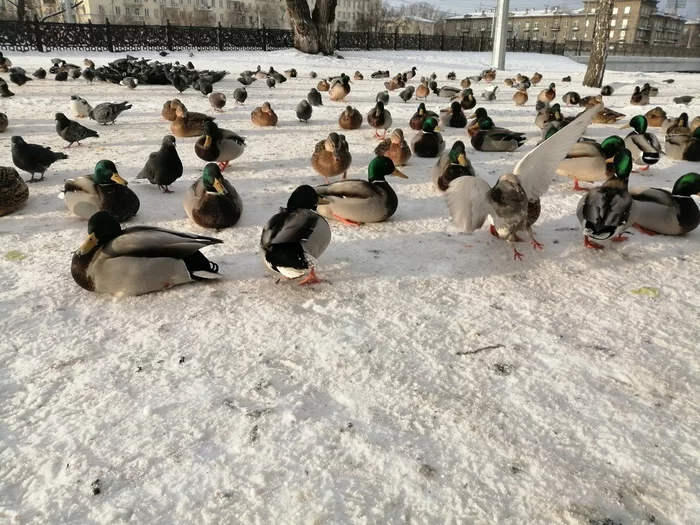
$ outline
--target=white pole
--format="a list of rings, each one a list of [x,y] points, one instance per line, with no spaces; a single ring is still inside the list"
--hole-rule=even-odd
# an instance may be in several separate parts
[[[507,44],[507,35],[509,4],[509,0],[498,0],[494,20],[495,29],[492,56],[492,67],[502,70],[505,68],[505,55]]]
[[[64,1],[66,12],[66,22],[69,23],[74,23],[74,16],[73,11],[71,8],[72,4],[72,0],[66,0]]]

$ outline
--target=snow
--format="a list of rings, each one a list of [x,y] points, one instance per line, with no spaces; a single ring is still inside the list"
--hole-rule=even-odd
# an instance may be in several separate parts
[[[383,84],[368,77],[376,69],[405,70],[417,65],[419,75],[457,71],[459,78],[477,73],[491,63],[488,54],[423,52],[345,53],[345,61],[280,52],[195,53],[195,66],[224,68],[234,73],[215,87],[231,95],[239,71],[256,67],[297,68],[300,76],[271,91],[260,81],[251,86],[245,108],[229,105],[217,121],[249,138],[249,148],[225,173],[246,204],[236,227],[213,234],[189,222],[181,205],[185,190],[199,175],[204,164],[193,154],[194,139],[177,139],[186,174],[167,196],[135,176],[169,128],[159,115],[163,102],[176,94],[172,88],[140,85],[134,92],[114,85],[33,81],[0,102],[11,123],[0,144],[2,165],[11,165],[11,134],[58,149],[64,145],[54,131],[53,112],[69,110],[69,94],[77,93],[92,102],[129,100],[135,106],[109,128],[86,122],[101,134],[52,167],[43,182],[31,185],[27,207],[0,220],[0,524],[297,524],[553,524],[691,524],[700,516],[698,476],[700,362],[697,351],[698,231],[683,238],[630,234],[630,241],[596,252],[584,249],[574,210],[580,197],[568,179],[557,179],[544,198],[535,234],[547,249],[514,262],[506,244],[481,230],[468,237],[451,225],[443,199],[430,186],[431,159],[414,159],[403,169],[410,179],[391,181],[401,204],[390,222],[355,228],[332,223],[333,241],[319,262],[319,274],[329,282],[307,289],[266,274],[257,249],[261,227],[298,185],[323,182],[309,166],[314,144],[334,129],[344,104],[325,101],[307,125],[294,121],[294,107],[317,82],[307,79],[310,69],[324,75],[361,70],[367,80],[354,82],[348,101],[366,114]],[[146,224],[217,236],[226,242],[204,250],[220,267],[226,279],[133,298],[117,298],[84,292],[70,277],[70,256],[86,236],[86,223],[68,213],[58,195],[64,179],[87,174],[101,157],[112,159],[141,200],[141,210],[130,224]],[[538,70],[557,85],[559,97],[572,88],[587,96],[596,91],[580,87],[584,67],[560,56],[509,53],[496,103],[485,103],[496,124],[527,132],[531,139],[517,152],[500,155],[467,151],[479,176],[492,183],[536,144],[540,131],[533,125],[536,87],[526,108],[515,107],[503,77]],[[662,94],[653,101],[675,116],[683,110],[672,97],[695,92],[696,76],[676,74],[672,87],[659,82],[670,75],[608,72],[606,80],[658,84]],[[376,141],[367,125],[346,135],[353,157],[351,177],[364,177]],[[632,174],[631,184],[670,187],[678,176],[698,168],[664,158],[645,176]],[[276,129],[253,128],[248,113],[267,99],[281,118]],[[393,91],[388,109],[411,139],[408,123],[418,103],[404,104]],[[32,71],[56,55],[7,53],[12,62]],[[640,110],[629,106],[630,86],[605,100],[631,117]],[[190,110],[212,112],[207,100],[191,90],[181,97]],[[587,135],[600,139],[616,132],[617,126],[594,125]],[[444,134],[449,147],[465,130],[449,129]],[[87,53],[99,66],[117,55]],[[431,96],[426,106],[435,110],[448,104]],[[65,60],[79,62],[85,55],[65,52]],[[570,87],[558,83],[568,73],[575,79]],[[189,60],[183,52],[167,59]],[[647,286],[654,294],[634,293]]]

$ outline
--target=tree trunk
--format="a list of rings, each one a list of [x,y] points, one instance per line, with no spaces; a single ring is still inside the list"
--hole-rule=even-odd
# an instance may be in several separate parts
[[[26,5],[25,0],[17,0],[16,6],[17,14],[17,19],[20,21],[24,21],[26,17]]]
[[[288,13],[294,34],[294,45],[296,49],[309,54],[316,54],[320,52],[329,55],[334,52],[334,34],[333,27],[335,19],[335,12],[337,5],[337,0],[317,0],[312,14],[306,0],[286,0]]]
[[[606,65],[613,7],[613,0],[599,0],[594,29],[594,37],[593,41],[587,69],[583,82],[583,86],[600,88],[602,86]]]

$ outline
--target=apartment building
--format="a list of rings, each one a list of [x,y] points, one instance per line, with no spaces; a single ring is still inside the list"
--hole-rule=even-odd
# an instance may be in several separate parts
[[[598,4],[597,0],[584,0],[584,7],[576,10],[565,10],[556,6],[542,10],[516,10],[510,13],[508,25],[508,33],[510,38],[530,39],[561,43],[571,40],[592,40],[596,14]],[[656,0],[619,0],[614,3],[610,34],[611,41],[629,43],[667,45],[674,45],[681,42],[685,21],[682,17],[656,11]],[[494,12],[481,11],[461,16],[447,18],[445,26],[445,34],[452,36],[458,35],[477,36],[484,34],[490,36],[493,23]]]
[[[689,20],[684,23],[683,38],[683,43],[687,46],[685,47],[691,48],[700,46],[700,20]]]

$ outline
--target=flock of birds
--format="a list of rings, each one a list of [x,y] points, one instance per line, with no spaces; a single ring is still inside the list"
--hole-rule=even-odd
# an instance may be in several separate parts
[[[418,78],[416,67],[392,77],[387,70],[371,73],[372,79],[386,79],[373,108],[365,115],[348,104],[338,116],[338,128],[316,144],[309,163],[327,184],[299,186],[263,228],[260,246],[266,266],[273,272],[307,285],[321,282],[314,269],[332,239],[329,219],[353,226],[386,221],[396,212],[400,200],[386,179],[390,176],[407,178],[400,169],[413,156],[438,159],[430,176],[437,191],[443,193],[453,223],[465,232],[474,232],[491,217],[490,233],[509,242],[514,259],[523,259],[516,246],[523,231],[535,250],[543,248],[532,232],[540,213],[540,198],[548,190],[554,173],[575,180],[575,189],[587,191],[576,209],[586,247],[600,249],[604,240],[623,241],[625,230],[632,225],[647,234],[683,235],[700,225],[700,212],[691,195],[700,194],[700,175],[692,172],[679,178],[671,191],[659,188],[628,188],[628,178],[635,164],[645,171],[665,154],[674,159],[700,161],[700,116],[691,121],[686,113],[671,118],[659,107],[631,118],[627,126],[634,130],[623,138],[613,134],[600,143],[582,136],[591,123],[613,124],[626,116],[607,108],[602,101],[621,85],[606,85],[598,96],[582,97],[572,90],[562,96],[562,104],[583,108],[577,116],[564,117],[553,82],[537,94],[535,123],[542,131],[541,141],[492,187],[478,176],[468,157],[464,140],[457,140],[447,150],[441,127],[464,128],[475,151],[502,152],[516,151],[526,140],[525,134],[496,126],[485,106],[477,108],[472,86],[485,80],[484,102],[496,99],[495,69],[461,80],[460,87],[438,86],[436,75]],[[216,238],[146,226],[120,227],[137,213],[141,203],[110,160],[100,160],[90,176],[66,180],[61,195],[69,212],[88,221],[88,237],[73,255],[72,276],[81,287],[94,292],[133,295],[162,290],[178,284],[219,277],[217,264],[205,258],[200,249],[223,241]],[[185,192],[184,209],[190,220],[202,227],[217,230],[234,226],[241,216],[243,204],[240,195],[223,174],[229,164],[245,153],[246,139],[232,130],[220,128],[211,115],[189,111],[179,98],[166,101],[160,114],[172,124],[158,151],[151,153],[137,178],[146,179],[164,192],[184,173],[175,137],[198,137],[193,150],[206,164],[199,179]],[[228,97],[213,88],[228,72],[195,69],[191,62],[185,65],[127,57],[100,67],[85,59],[84,69],[55,58],[49,71],[59,81],[71,78],[117,83],[134,90],[139,85],[172,85],[180,94],[191,88],[208,97],[214,112],[223,111]],[[345,103],[354,83],[365,79],[357,70],[352,79],[346,74],[320,79],[295,109],[298,120],[307,123],[327,92],[330,101]],[[12,136],[13,165],[31,175],[29,182],[42,181],[51,164],[67,158],[67,154]],[[353,159],[343,131],[359,129],[365,120],[380,140],[369,163],[367,180],[346,178]],[[29,198],[28,186],[13,167],[1,167],[0,172],[0,216],[21,208]],[[75,94],[69,104],[73,116],[108,125],[132,107],[128,102],[92,105]],[[258,69],[241,72],[233,97],[236,104],[246,103],[248,86],[260,80],[271,90],[298,76],[294,68],[283,72]],[[400,127],[387,134],[394,123],[389,109],[390,92],[398,91],[404,104],[414,97],[421,102],[407,125],[417,132],[409,143]],[[61,112],[55,114],[56,132],[70,147],[100,134]],[[503,82],[516,89],[513,102],[520,107],[528,101],[528,91],[543,79],[537,72],[530,77],[518,75]],[[258,126],[276,126],[279,120],[269,101],[251,111],[251,122]],[[20,87],[31,80],[22,68],[15,67],[0,52],[0,70],[10,72],[10,81]],[[635,87],[630,104],[644,106],[659,89],[647,84]],[[450,106],[437,113],[427,110],[424,101],[431,95],[450,101]],[[657,137],[647,130],[658,126],[665,135],[665,153]],[[8,128],[8,117],[0,113],[0,133]],[[0,90],[3,97],[13,95],[3,79]],[[584,190],[578,181],[603,183]],[[32,76],[43,80],[47,74],[41,67]],[[687,104],[693,97],[681,97],[675,102]],[[452,71],[446,79],[457,80]]]

